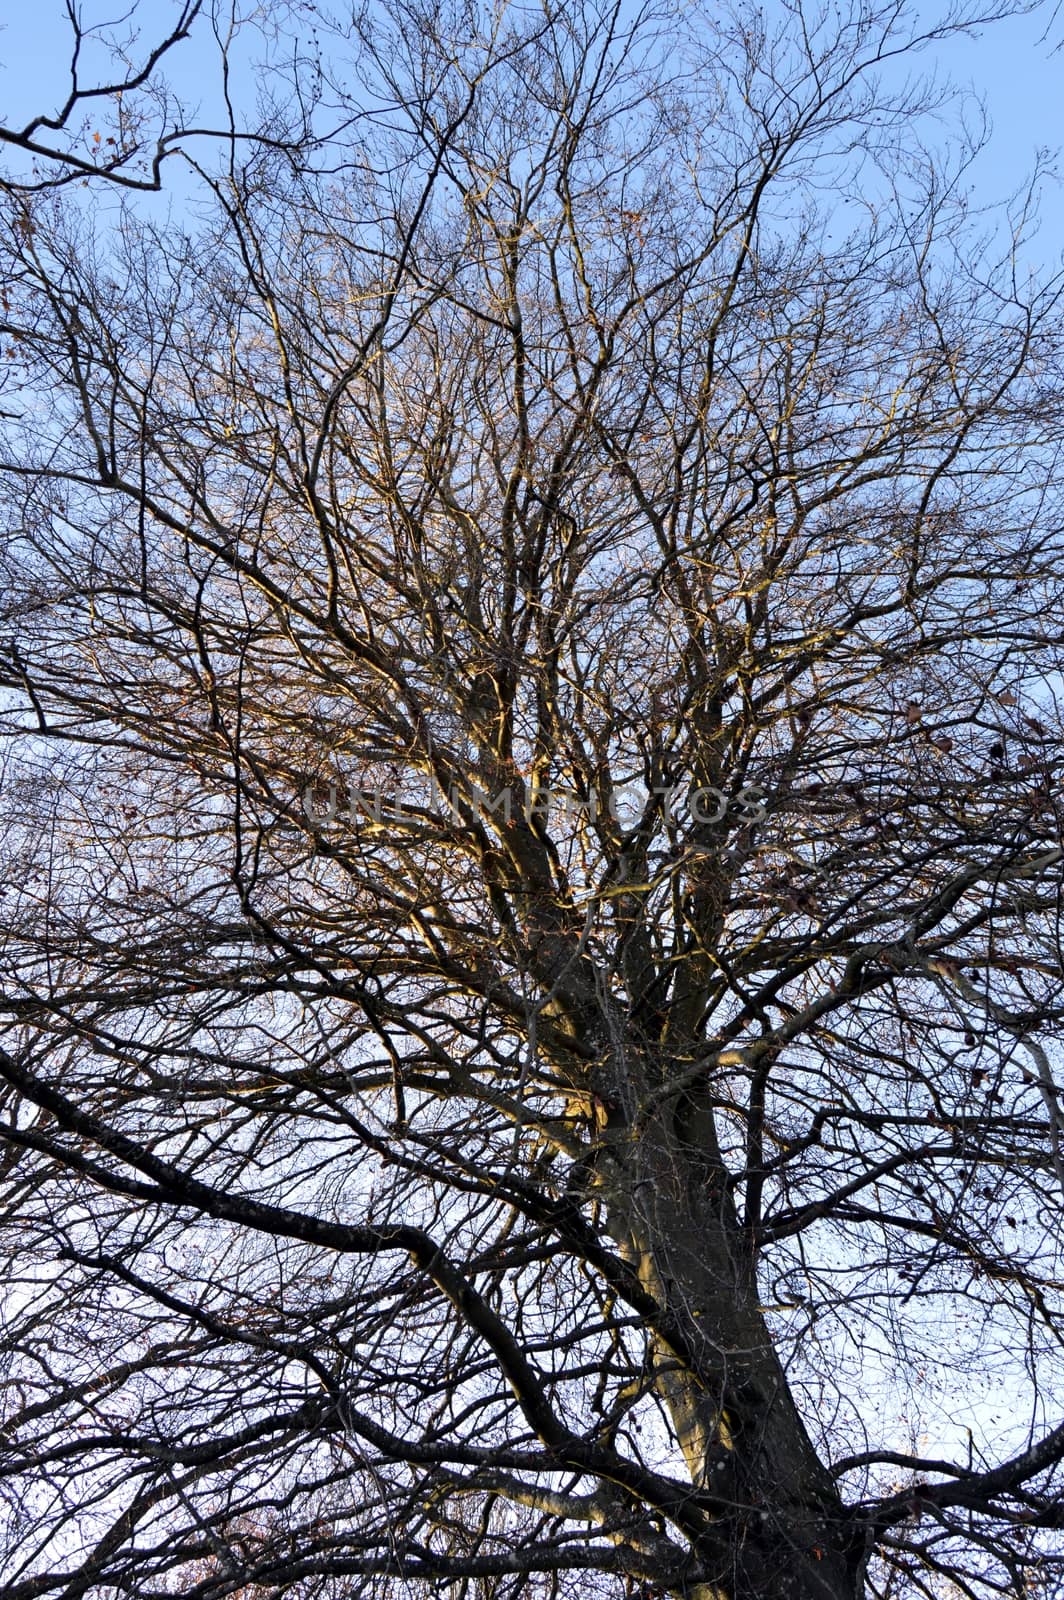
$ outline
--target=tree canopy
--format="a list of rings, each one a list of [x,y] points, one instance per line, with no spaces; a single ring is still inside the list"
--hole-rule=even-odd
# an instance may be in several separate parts
[[[76,187],[6,185],[0,202],[3,779],[0,1006],[4,1594],[11,1600],[385,1596],[952,1600],[1064,1594],[1061,1204],[1061,669],[1064,650],[1060,279],[1033,280],[1024,264],[1037,189],[1014,202],[1004,229],[968,207],[964,126],[923,62],[1004,10],[920,16],[892,4],[478,6],[386,0],[351,19],[311,7],[253,136],[213,139],[182,223],[136,204],[95,217]]]

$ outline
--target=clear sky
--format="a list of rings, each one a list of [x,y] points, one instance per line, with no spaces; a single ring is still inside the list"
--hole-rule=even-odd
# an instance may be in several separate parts
[[[1048,6],[1035,13],[996,24],[974,40],[954,40],[942,53],[942,66],[958,84],[970,87],[985,103],[992,122],[992,138],[970,174],[975,199],[991,203],[1012,194],[1030,173],[1039,150],[1048,152],[1055,170],[1064,174],[1064,14],[1055,18]],[[1064,250],[1064,190],[1052,183],[1044,191],[1042,228],[1037,249],[1037,264],[1047,269],[1058,265]]]
[[[976,203],[989,203],[1015,191],[1030,170],[1037,150],[1057,151],[1064,142],[1064,117],[1061,110],[1064,86],[1064,10],[1056,16],[1048,3],[1033,14],[986,27],[977,39],[955,39],[939,53],[938,64],[957,84],[969,87],[984,100],[993,124],[993,139],[969,175]],[[0,0],[0,113],[9,126],[46,107],[51,109],[65,92],[69,33],[62,0]],[[210,37],[200,18],[196,37],[181,45],[168,62],[167,74],[186,98],[199,102],[205,117],[217,103],[218,77]],[[1044,268],[1056,265],[1064,248],[1064,196],[1050,188],[1046,195],[1042,234],[1032,253],[1032,263]],[[155,35],[177,14],[178,0],[142,0],[138,10],[144,42]],[[125,0],[82,0],[86,20],[113,17],[126,9]]]

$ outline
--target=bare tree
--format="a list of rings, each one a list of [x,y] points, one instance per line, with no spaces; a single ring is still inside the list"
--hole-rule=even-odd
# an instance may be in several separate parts
[[[128,218],[107,235],[40,196],[12,216],[4,247],[5,778],[2,1044],[6,1596],[684,1595],[692,1600],[1060,1594],[1062,1127],[1053,1035],[1060,1019],[1062,548],[1060,285],[1032,286],[1021,269],[1026,212],[1005,241],[965,215],[964,149],[929,155],[923,112],[944,109],[909,61],[979,18],[966,11],[921,32],[896,6],[620,12],[589,1],[564,11],[398,5],[322,35],[322,94],[347,117],[322,174],[258,146],[203,188],[214,209],[185,236]]]
[[[196,151],[203,141],[268,142],[277,149],[308,154],[311,101],[303,73],[297,123],[279,124],[276,105],[240,126],[233,117],[230,84],[230,51],[242,23],[235,6],[204,5],[204,0],[168,0],[161,20],[151,16],[145,25],[145,6],[137,0],[116,20],[88,21],[77,0],[65,0],[69,67],[61,102],[20,124],[0,120],[0,154],[15,163],[0,170],[0,193],[22,195],[100,181],[124,190],[157,191],[162,187],[164,162],[181,152]],[[212,34],[222,102],[230,112],[227,126],[204,123],[189,115],[164,78],[168,57],[190,37],[205,38]],[[3,62],[9,78],[24,65],[14,58]],[[41,55],[54,56],[57,41],[49,35]],[[276,21],[286,8],[283,1],[272,8]]]

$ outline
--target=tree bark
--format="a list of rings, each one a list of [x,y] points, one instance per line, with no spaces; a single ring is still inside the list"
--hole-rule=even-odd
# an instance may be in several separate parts
[[[698,1503],[706,1509],[706,1525],[699,1551],[707,1577],[689,1592],[700,1600],[858,1600],[861,1546],[831,1478],[817,1454],[794,1401],[760,1308],[751,1242],[740,1223],[721,1158],[709,1095],[666,1099],[645,1122],[607,1130],[611,1232],[683,1340],[687,1354],[681,1359],[660,1337],[655,1343],[656,1386],[669,1412]]]

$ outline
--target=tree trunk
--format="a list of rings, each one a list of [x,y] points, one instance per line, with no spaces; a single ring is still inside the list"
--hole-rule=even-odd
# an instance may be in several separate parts
[[[740,1225],[721,1158],[709,1096],[685,1097],[682,1105],[668,1099],[642,1127],[609,1130],[611,1231],[636,1268],[645,1287],[666,1310],[695,1358],[680,1360],[660,1339],[656,1345],[657,1386],[672,1418],[695,1493],[708,1512],[700,1553],[707,1579],[687,1591],[696,1600],[858,1600],[861,1550],[832,1480],[809,1439],[761,1313],[750,1241]]]

